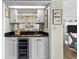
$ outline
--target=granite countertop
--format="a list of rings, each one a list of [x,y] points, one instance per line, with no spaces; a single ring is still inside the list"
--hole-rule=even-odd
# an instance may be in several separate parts
[[[9,32],[5,33],[5,37],[47,37],[48,35],[48,33],[40,31],[37,32],[33,31],[27,31],[29,32],[25,31],[22,31],[19,36],[17,36],[13,33],[15,32]]]

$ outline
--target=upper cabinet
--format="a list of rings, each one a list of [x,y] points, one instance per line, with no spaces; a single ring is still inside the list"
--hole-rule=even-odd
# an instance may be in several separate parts
[[[25,21],[23,22],[28,22],[35,23],[35,21],[37,18],[37,10],[33,9],[18,9],[17,12],[17,18],[20,22]]]
[[[10,23],[14,23],[17,22],[17,10],[11,9],[10,10]]]
[[[44,10],[38,10],[37,13],[37,17],[38,17],[36,21],[38,23],[44,23]]]
[[[44,10],[31,9],[11,9],[10,12],[11,10],[10,15],[10,23],[27,23],[25,22],[34,23],[44,23]]]
[[[37,10],[33,9],[19,9],[15,10],[16,9],[12,10],[11,10],[10,14],[11,12],[11,22],[15,22],[16,24],[16,22],[23,23],[28,22],[35,23],[37,18]]]

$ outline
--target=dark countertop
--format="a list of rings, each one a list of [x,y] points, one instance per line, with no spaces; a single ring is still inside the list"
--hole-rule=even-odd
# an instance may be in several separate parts
[[[5,37],[48,37],[48,33],[40,31],[37,32],[33,31],[22,31],[19,36],[17,36],[13,33],[15,32],[9,32],[5,33]]]

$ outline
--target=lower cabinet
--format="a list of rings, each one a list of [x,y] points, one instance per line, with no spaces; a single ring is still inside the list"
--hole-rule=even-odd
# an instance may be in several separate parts
[[[5,40],[5,59],[17,59],[18,55],[17,54],[17,48],[18,50],[17,46],[18,42],[17,44],[17,37],[6,37]]]
[[[30,42],[29,51],[30,55],[29,53],[29,59],[48,59],[48,37],[30,37],[30,41],[28,42]]]
[[[22,39],[18,39],[18,37],[7,37],[5,38],[5,59],[50,59],[48,58],[48,37],[30,37],[27,39],[25,38],[25,39],[22,38]],[[19,48],[18,48],[19,45]],[[18,51],[20,51],[18,52]],[[19,43],[19,44],[18,44]],[[19,54],[18,54],[19,53]],[[25,54],[26,53],[26,54]]]

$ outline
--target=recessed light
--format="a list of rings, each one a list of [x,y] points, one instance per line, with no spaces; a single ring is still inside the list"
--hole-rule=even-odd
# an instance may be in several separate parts
[[[46,7],[44,6],[9,6],[9,8],[18,8],[16,9],[21,8],[25,8],[30,9],[28,8],[33,9],[44,9]]]

